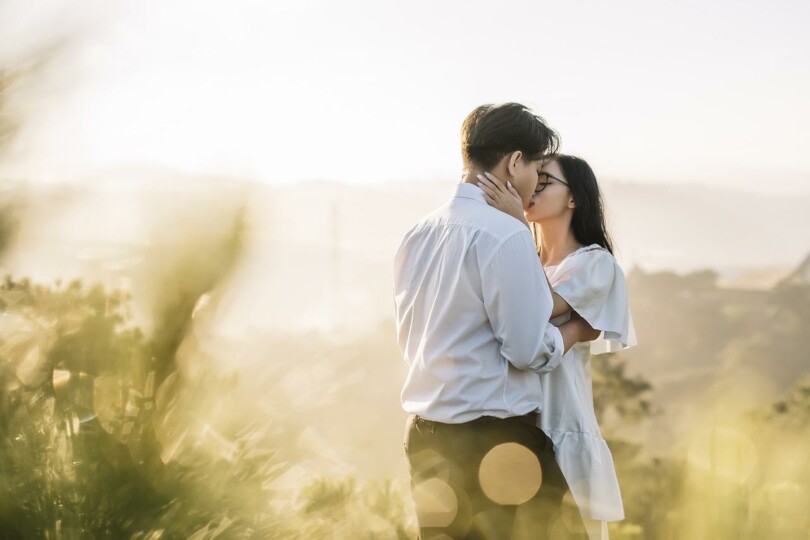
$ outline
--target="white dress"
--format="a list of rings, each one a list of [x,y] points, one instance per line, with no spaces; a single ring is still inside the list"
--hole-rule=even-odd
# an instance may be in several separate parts
[[[595,329],[603,331],[595,341],[575,344],[564,356],[560,365],[550,373],[541,376],[544,403],[539,425],[553,442],[556,458],[584,519],[591,538],[607,538],[606,522],[624,519],[624,514],[620,491],[610,451],[600,431],[594,411],[590,360],[592,355],[618,351],[636,344],[634,328],[629,309],[624,273],[610,252],[595,243],[576,250],[555,266],[546,266],[545,270],[554,291],[565,299],[571,307]],[[570,318],[570,312],[553,319],[552,323],[559,326]]]

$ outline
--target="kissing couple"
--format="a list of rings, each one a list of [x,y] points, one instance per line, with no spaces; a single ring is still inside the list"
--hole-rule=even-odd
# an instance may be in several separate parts
[[[398,346],[409,368],[400,399],[408,416],[404,445],[411,477],[411,491],[421,539],[608,538],[607,522],[624,519],[624,512],[611,454],[602,436],[594,412],[590,364],[592,355],[621,350],[636,343],[623,272],[613,256],[613,244],[606,227],[601,194],[593,171],[584,160],[559,153],[559,137],[543,119],[521,104],[482,105],[466,116],[460,135],[464,174],[449,201],[417,222],[404,236],[394,260],[394,293]]]

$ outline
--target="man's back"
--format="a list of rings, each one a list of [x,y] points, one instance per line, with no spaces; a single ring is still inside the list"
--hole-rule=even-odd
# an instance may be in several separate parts
[[[459,184],[452,200],[424,218],[406,234],[396,255],[394,288],[399,346],[410,369],[402,394],[402,403],[406,411],[427,419],[447,423],[461,423],[483,416],[509,417],[522,415],[539,408],[541,393],[538,372],[553,368],[561,355],[562,344],[556,329],[544,330],[550,314],[551,300],[531,236],[525,226],[513,218],[487,205],[479,188],[471,184]]]

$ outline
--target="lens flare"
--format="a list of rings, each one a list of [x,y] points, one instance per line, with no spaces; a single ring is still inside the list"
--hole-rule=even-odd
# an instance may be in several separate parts
[[[412,495],[419,521],[422,527],[448,527],[454,520],[458,511],[458,500],[451,486],[442,479],[434,477],[413,486]]]
[[[498,445],[488,452],[482,461],[479,471],[479,479],[481,487],[487,497],[498,504],[509,505],[519,505],[531,499],[538,491],[542,482],[542,470],[538,459],[535,454],[523,445],[511,442]]]

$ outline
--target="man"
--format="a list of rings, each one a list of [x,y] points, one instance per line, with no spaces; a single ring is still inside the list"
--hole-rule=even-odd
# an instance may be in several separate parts
[[[537,183],[542,160],[557,151],[558,137],[542,119],[518,103],[479,106],[465,120],[462,127],[462,156],[466,173],[450,201],[418,222],[403,238],[395,259],[394,289],[399,347],[410,369],[401,394],[403,407],[409,414],[405,443],[411,473],[412,491],[422,538],[545,538],[567,487],[554,459],[550,440],[536,425],[542,399],[539,375],[552,370],[560,363],[563,353],[576,342],[593,340],[599,335],[579,317],[557,328],[549,323],[552,306],[550,290],[528,228],[518,220],[487,205],[477,177],[487,171],[512,185],[527,205]]]

